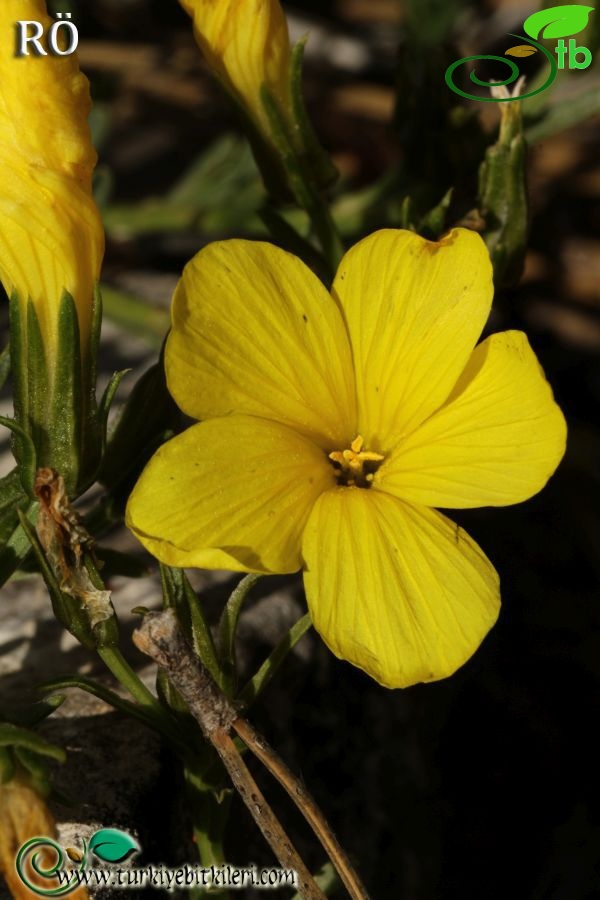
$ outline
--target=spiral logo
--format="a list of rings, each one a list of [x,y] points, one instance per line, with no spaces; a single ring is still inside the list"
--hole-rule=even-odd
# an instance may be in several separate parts
[[[78,880],[75,874],[68,879],[66,864],[66,854],[62,847],[55,841],[47,837],[34,837],[25,843],[20,849],[15,861],[15,866],[18,874],[23,883],[33,892],[41,896],[54,897],[66,895],[74,890],[78,885]],[[59,871],[69,880],[54,887],[43,888],[37,881],[32,880],[34,874],[45,881],[56,879]],[[42,855],[54,854],[54,862],[42,862]],[[86,850],[84,841],[84,850],[80,864],[80,870],[84,869],[86,858]]]
[[[504,80],[495,80],[491,82],[481,80],[473,69],[470,74],[470,78],[473,83],[479,86],[491,89],[492,87],[507,86],[514,83],[520,76],[518,65],[511,59],[505,57],[493,55],[478,55],[466,57],[451,64],[446,71],[445,78],[448,87],[456,93],[467,99],[483,102],[509,102],[516,99],[521,100],[534,96],[547,89],[556,78],[558,67],[553,55],[542,45],[530,38],[524,38],[518,35],[511,34],[511,36],[524,40],[538,50],[542,51],[549,61],[550,69],[548,77],[542,86],[530,92],[517,97],[513,96],[499,97],[495,96],[483,97],[468,93],[457,86],[454,82],[454,74],[458,67],[465,63],[486,60],[491,60],[499,62],[509,67],[511,74]]]

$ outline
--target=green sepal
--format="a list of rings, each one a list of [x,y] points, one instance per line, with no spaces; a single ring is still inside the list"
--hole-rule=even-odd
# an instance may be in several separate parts
[[[2,389],[6,383],[10,374],[11,368],[10,347],[8,344],[0,354],[0,389]]]
[[[15,420],[0,416],[0,424],[10,430],[14,436],[18,439],[20,446],[20,456],[19,465],[17,470],[22,488],[30,499],[35,499],[34,489],[35,479],[37,468],[35,447],[29,435]]]
[[[81,400],[80,413],[79,460],[76,490],[72,492],[74,496],[82,493],[95,481],[100,464],[104,447],[103,433],[96,401],[97,363],[102,319],[102,297],[99,282],[94,285],[89,341],[88,346],[81,361]]]
[[[10,351],[13,392],[13,402],[15,419],[26,432],[30,433],[30,424],[27,410],[29,406],[26,349],[26,337],[27,327],[23,320],[23,307],[17,292],[13,291],[9,299],[10,345]],[[15,440],[12,447],[14,455],[18,463],[21,453],[21,448],[19,442]]]
[[[82,420],[84,387],[82,377],[79,320],[76,306],[72,297],[67,291],[63,291],[59,307],[58,322],[58,338],[51,411],[48,421],[48,463],[63,476],[67,493],[72,497],[76,494],[79,482],[83,455],[83,424]]]
[[[37,314],[34,304],[29,300],[27,304],[26,337],[26,345],[24,360],[26,367],[27,389],[27,423],[22,426],[30,433],[36,448],[40,465],[46,465],[45,458],[48,452],[49,435],[47,428],[47,422],[52,399],[52,389],[44,344]]]
[[[79,642],[88,649],[96,649],[98,642],[92,630],[89,618],[76,598],[61,590],[57,580],[47,559],[36,532],[31,524],[22,513],[19,513],[21,524],[33,551],[50,596],[54,613],[56,617],[67,630],[74,635]]]
[[[494,280],[497,287],[510,287],[517,283],[522,273],[526,251],[528,228],[528,206],[526,178],[527,147],[523,132],[521,105],[519,101],[502,104],[500,129],[497,142],[488,148],[479,172],[479,207],[486,224],[483,235],[489,250],[494,269]]]

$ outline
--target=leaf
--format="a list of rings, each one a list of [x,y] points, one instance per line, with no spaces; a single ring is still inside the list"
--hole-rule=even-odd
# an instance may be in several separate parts
[[[536,53],[537,49],[530,45],[519,45],[509,49],[505,51],[505,55],[517,57],[527,57],[532,55]]]
[[[99,859],[105,862],[112,862],[117,863],[123,861],[131,855],[141,849],[135,840],[127,833],[116,829],[109,828],[99,830],[93,834],[90,840],[89,847]]]
[[[589,14],[594,7],[575,4],[569,4],[542,10],[528,17],[524,24],[524,32],[536,40],[540,36],[547,39],[560,38],[575,35],[584,30],[588,23]]]

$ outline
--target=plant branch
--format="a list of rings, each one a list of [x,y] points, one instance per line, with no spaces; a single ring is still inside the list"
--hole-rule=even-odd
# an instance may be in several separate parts
[[[282,785],[299,808],[326,850],[353,900],[368,900],[368,895],[313,798],[268,744],[245,719],[240,718],[237,711],[187,644],[173,610],[167,610],[161,613],[149,613],[140,628],[134,633],[134,641],[140,650],[150,657],[163,669],[188,705],[190,712],[199,723],[204,735],[217,751],[241,797],[282,865],[295,868],[301,881],[300,894],[310,900],[324,897],[267,803],[247,768],[230,734],[232,728],[249,748]]]
[[[134,641],[140,650],[150,657],[165,671],[175,687],[188,704],[191,713],[198,722],[205,736],[218,753],[233,783],[265,838],[283,867],[295,869],[300,882],[300,895],[307,900],[325,900],[325,896],[319,888],[250,774],[229,733],[237,716],[237,712],[193,653],[186,642],[179,624],[172,609],[159,613],[151,613],[146,616],[141,626],[134,634]]]

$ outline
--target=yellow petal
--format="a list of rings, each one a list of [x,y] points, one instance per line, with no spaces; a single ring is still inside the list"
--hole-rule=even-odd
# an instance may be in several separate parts
[[[499,607],[498,575],[480,549],[464,531],[436,511],[407,505],[395,498],[371,489],[339,488],[324,494],[315,505],[303,538],[306,594],[313,624],[333,653],[361,668],[380,683],[393,689],[449,676],[472,655],[497,618]]]
[[[348,326],[357,376],[359,431],[369,449],[385,452],[402,435],[407,435],[445,401],[467,361],[488,317],[492,296],[492,270],[487,249],[479,235],[464,229],[455,229],[439,242],[430,242],[408,231],[385,230],[374,233],[356,245],[343,258],[333,285],[333,292],[341,304]]]
[[[348,342],[339,310],[315,275],[297,258],[267,243],[234,240],[214,243],[200,251],[187,266],[174,295],[172,313],[173,328],[166,348],[166,369],[169,388],[179,406],[192,417],[199,419],[236,413],[252,414],[282,422],[314,438],[330,450],[348,444],[355,434],[354,378]]]
[[[0,279],[9,294],[16,289],[24,303],[30,297],[34,301],[47,347],[56,343],[56,313],[64,288],[72,294],[78,309],[83,349],[87,346],[94,284],[98,278],[103,252],[103,232],[100,217],[91,195],[91,178],[96,159],[87,122],[90,105],[88,81],[79,71],[76,56],[15,57],[15,25],[18,20],[37,20],[47,29],[54,21],[47,15],[44,0],[2,0],[0,7]]]
[[[335,483],[333,471],[322,450],[287,427],[253,417],[231,416],[197,424],[163,446],[145,468],[130,498],[127,509],[127,524],[149,551],[168,565],[278,573],[293,572],[300,568],[301,534],[316,498]]]
[[[269,126],[260,98],[261,86],[266,85],[285,109],[290,103],[289,92],[291,53],[286,19],[278,0],[180,0],[182,7],[193,17],[195,37],[209,66],[231,91],[241,99],[252,116],[268,130]]]
[[[446,404],[398,446],[376,474],[374,485],[412,503],[454,508],[507,505],[523,501],[541,490],[564,455],[567,425],[524,333],[513,331],[493,335],[477,347]]]

